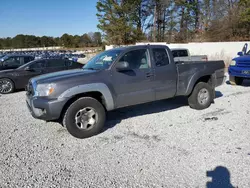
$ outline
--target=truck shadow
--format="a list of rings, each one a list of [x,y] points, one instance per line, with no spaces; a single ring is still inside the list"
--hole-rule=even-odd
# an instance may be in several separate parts
[[[118,124],[123,120],[131,118],[149,114],[159,113],[164,111],[173,110],[184,106],[188,106],[188,102],[186,97],[174,97],[176,98],[162,100],[143,104],[138,105],[124,108],[115,110],[107,113],[107,122],[104,128],[103,132],[107,130],[108,129],[112,128]],[[216,98],[219,98],[223,96],[223,95],[220,91],[216,91]]]
[[[210,182],[209,180],[206,184],[206,187],[209,188],[231,188],[235,187],[231,184],[230,179],[230,174],[229,170],[225,167],[221,166],[217,166],[214,170],[211,171],[207,171],[206,174],[208,178],[212,178]]]

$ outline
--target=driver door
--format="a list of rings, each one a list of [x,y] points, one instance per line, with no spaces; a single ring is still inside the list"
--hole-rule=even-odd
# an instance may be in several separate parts
[[[118,108],[147,102],[155,100],[155,97],[153,87],[154,81],[153,83],[154,77],[152,70],[149,56],[149,52],[147,48],[137,48],[137,49],[126,52],[120,59],[118,62],[122,62],[126,61],[129,65],[130,70],[124,71],[117,71],[115,67],[112,73],[112,81],[115,93],[116,93],[116,105]]]
[[[29,66],[29,70],[23,69],[18,72],[20,80],[19,78],[18,80],[21,87],[22,86],[23,89],[27,84],[30,78],[31,79],[33,77],[38,76],[42,74],[44,74],[45,64],[46,62],[44,60],[40,60],[35,62],[30,65]]]
[[[4,69],[15,69],[19,67],[23,61],[23,57],[18,57],[18,56],[16,57],[11,57],[7,59],[3,62],[3,65]]]

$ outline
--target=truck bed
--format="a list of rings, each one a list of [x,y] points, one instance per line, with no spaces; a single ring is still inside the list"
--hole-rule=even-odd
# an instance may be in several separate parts
[[[183,95],[185,96],[190,94],[195,83],[197,79],[202,77],[204,78],[207,76],[209,79],[209,75],[213,75],[215,78],[215,87],[220,85],[223,84],[225,77],[225,65],[223,61],[205,61],[207,62],[201,61],[188,61],[190,62],[181,63],[177,63],[176,65],[178,74],[177,89],[177,95]]]

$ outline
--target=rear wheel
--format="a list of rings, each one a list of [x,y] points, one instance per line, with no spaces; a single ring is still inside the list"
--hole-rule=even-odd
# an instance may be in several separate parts
[[[77,100],[71,104],[65,113],[63,120],[63,124],[71,135],[77,138],[85,138],[93,136],[99,133],[102,129],[105,123],[106,117],[105,110],[103,106],[100,102],[93,98],[89,97],[84,97]]]
[[[190,107],[194,109],[200,110],[208,108],[211,104],[213,100],[213,90],[211,86],[207,83],[201,82],[197,84],[196,85],[193,90],[193,91],[189,97],[188,98],[188,102]]]
[[[6,78],[2,78],[1,80],[0,78],[0,92],[1,94],[5,94],[12,93],[14,90],[14,84],[10,79]]]
[[[231,85],[242,85],[243,81],[243,78],[232,76],[230,76],[229,79]]]

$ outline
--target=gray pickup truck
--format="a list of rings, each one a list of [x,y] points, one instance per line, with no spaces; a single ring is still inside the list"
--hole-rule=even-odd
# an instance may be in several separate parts
[[[201,110],[209,107],[215,98],[215,87],[220,85],[225,81],[224,70],[225,65],[223,61],[195,62],[190,62],[182,64],[175,64],[171,51],[167,46],[155,45],[141,45],[111,49],[103,52],[94,57],[81,69],[70,70],[47,74],[32,78],[27,85],[26,101],[29,109],[33,117],[47,121],[59,121],[65,126],[70,134],[78,138],[86,138],[97,134],[102,130],[106,120],[106,112],[119,108],[170,98],[177,96],[187,96],[190,107],[199,110]]]
[[[206,55],[191,55],[188,49],[184,48],[172,48],[171,51],[173,55],[174,59],[175,62],[179,62],[194,61],[208,61],[208,56]]]

